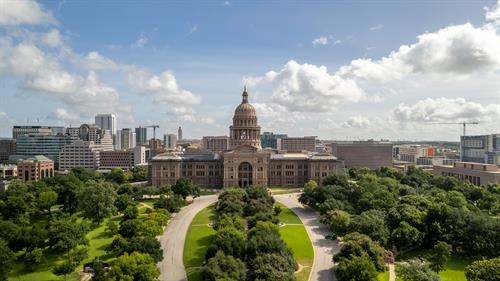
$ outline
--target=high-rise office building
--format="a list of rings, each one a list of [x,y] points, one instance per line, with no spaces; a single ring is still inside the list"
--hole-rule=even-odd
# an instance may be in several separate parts
[[[5,161],[9,160],[10,155],[15,155],[16,153],[16,139],[0,139],[0,161]]]
[[[213,152],[220,152],[228,150],[229,144],[229,137],[225,136],[204,136],[203,139],[203,148]]]
[[[346,141],[344,142],[336,142],[329,144],[332,154],[340,160],[344,161],[346,167],[378,169],[382,167],[392,167],[392,157],[393,147],[392,143],[387,142],[365,141]]]
[[[263,149],[267,148],[278,149],[278,140],[283,139],[288,137],[288,135],[286,134],[275,134],[271,132],[265,132],[261,134],[261,144]]]
[[[178,137],[177,135],[178,139],[179,140],[183,140],[183,132],[181,126],[179,126],[178,131]]]
[[[13,126],[12,135],[12,139],[17,139],[19,135],[32,134],[41,134],[52,135],[53,131],[52,127],[46,126]]]
[[[177,135],[173,134],[165,134],[163,138],[164,145],[166,149],[175,149],[177,145]]]
[[[147,132],[147,128],[143,127],[139,126],[141,127],[135,128],[136,142],[137,145],[145,145],[148,143]]]
[[[122,128],[124,129],[118,131],[117,133],[119,141],[120,141],[119,146],[120,149],[127,149],[132,148],[136,146],[136,134],[129,128]]]
[[[69,170],[73,168],[82,167],[80,168],[94,169],[94,170],[98,168],[100,164],[100,152],[104,150],[101,145],[97,145],[92,141],[75,140],[72,144],[65,145],[60,152],[59,157],[59,170]]]
[[[32,156],[43,155],[57,163],[58,163],[59,153],[64,146],[71,143],[72,139],[67,135],[57,135],[57,136],[41,134],[30,134],[26,135],[21,135],[17,137],[16,144],[16,155],[9,157],[14,160],[28,156]]]
[[[103,129],[110,130],[113,137],[113,144],[116,144],[116,137],[117,131],[116,133],[117,128],[116,123],[116,118],[115,114],[99,114],[95,116],[95,122],[96,126]]]
[[[472,162],[490,164],[494,164],[500,167],[500,134],[492,134],[490,135],[462,136],[461,137],[461,142],[460,146],[461,150],[461,160],[464,162]]]
[[[112,136],[111,131],[107,129],[103,129],[94,124],[83,124],[79,127],[70,127],[66,129],[66,134],[70,136],[74,140],[90,141],[95,143],[97,145],[101,145],[104,150],[113,150],[113,140]]]

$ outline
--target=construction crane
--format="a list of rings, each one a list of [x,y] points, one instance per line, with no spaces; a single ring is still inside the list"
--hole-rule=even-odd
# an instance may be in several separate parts
[[[478,122],[475,121],[471,122],[449,122],[431,123],[432,124],[443,124],[448,125],[446,124],[455,125],[462,125],[463,127],[463,135],[465,138],[466,134],[466,129],[467,125],[477,125],[480,123]],[[462,140],[461,142],[460,140],[460,161],[463,161]]]
[[[467,125],[478,125],[479,123],[474,121],[472,122],[447,122],[431,123],[432,124],[440,124],[449,125],[447,124],[454,125],[462,125],[463,127],[463,136],[466,136],[466,129]]]
[[[156,129],[159,128],[159,125],[151,125],[149,126],[143,126],[146,128],[153,128],[153,139],[156,139]]]

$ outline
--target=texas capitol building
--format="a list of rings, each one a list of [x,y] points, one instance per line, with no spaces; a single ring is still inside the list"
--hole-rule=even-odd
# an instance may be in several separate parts
[[[331,154],[309,152],[291,153],[284,151],[261,150],[261,129],[259,125],[255,109],[248,101],[248,94],[245,88],[242,95],[242,103],[235,108],[233,123],[229,129],[229,150],[218,153],[205,151],[184,153],[180,152],[169,152],[157,155],[151,161],[151,182],[153,186],[172,185],[181,177],[189,178],[195,183],[203,187],[217,188],[238,186],[245,187],[252,185],[275,186],[302,186],[308,181],[312,179],[320,183],[323,178],[331,174],[338,174],[343,172],[344,164]]]

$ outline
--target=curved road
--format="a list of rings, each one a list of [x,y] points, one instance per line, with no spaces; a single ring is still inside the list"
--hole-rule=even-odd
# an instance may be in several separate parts
[[[161,273],[160,280],[167,281],[187,281],[186,273],[183,262],[183,253],[186,234],[190,224],[195,215],[204,208],[217,201],[217,195],[210,195],[196,198],[191,204],[185,207],[171,219],[160,239],[163,250],[163,261],[159,265]],[[274,195],[275,200],[290,208],[299,217],[304,225],[313,245],[314,253],[314,263],[309,281],[332,281],[336,280],[333,273],[333,264],[332,257],[338,250],[338,242],[324,238],[330,233],[328,227],[320,223],[318,215],[314,210],[308,207],[304,207],[298,200],[299,193],[292,194]]]
[[[283,204],[293,211],[300,218],[306,229],[312,243],[314,251],[314,262],[311,275],[309,281],[331,281],[336,280],[333,271],[333,255],[338,252],[339,248],[338,243],[339,242],[324,238],[330,234],[328,227],[320,223],[318,213],[310,208],[301,204],[298,200],[299,193],[295,193],[291,194],[274,195],[275,200]]]
[[[217,195],[209,195],[196,198],[190,205],[186,206],[170,220],[160,240],[163,251],[163,261],[158,264],[161,273],[160,280],[167,281],[187,281],[186,273],[183,262],[183,253],[185,240],[188,228],[195,215],[204,208],[217,201]]]

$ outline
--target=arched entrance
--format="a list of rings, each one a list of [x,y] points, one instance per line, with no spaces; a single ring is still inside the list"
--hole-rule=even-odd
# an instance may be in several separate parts
[[[238,183],[239,187],[243,188],[252,185],[252,180],[253,176],[252,171],[252,165],[247,162],[243,162],[239,165],[238,170]]]

